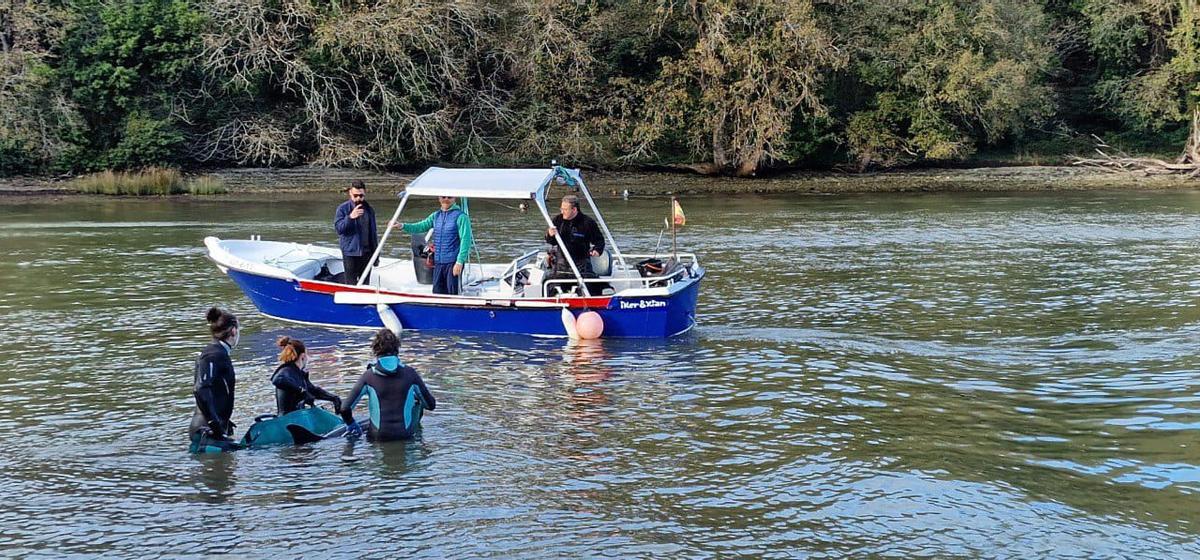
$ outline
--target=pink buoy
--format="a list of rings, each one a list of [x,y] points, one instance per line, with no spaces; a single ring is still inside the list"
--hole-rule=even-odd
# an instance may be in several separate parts
[[[582,339],[598,339],[604,331],[604,323],[602,317],[597,313],[593,311],[588,311],[581,314],[577,317],[575,326],[579,336]]]

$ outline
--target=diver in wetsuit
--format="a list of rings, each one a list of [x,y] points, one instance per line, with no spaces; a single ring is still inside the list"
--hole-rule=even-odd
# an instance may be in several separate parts
[[[279,358],[281,363],[272,375],[271,382],[276,388],[277,415],[281,416],[302,408],[306,405],[312,406],[315,400],[324,400],[332,402],[336,411],[341,408],[341,399],[311,382],[307,370],[308,357],[302,341],[285,336],[277,339],[277,345],[282,348]]]
[[[202,350],[196,361],[194,377],[194,395],[196,406],[189,428],[190,442],[189,452],[194,453],[230,451],[242,448],[237,442],[230,440],[235,424],[231,421],[235,384],[235,372],[228,352],[237,345],[241,335],[237,318],[229,312],[213,307],[208,310],[206,318],[214,340]]]
[[[368,435],[371,439],[381,441],[401,439],[411,439],[418,428],[424,410],[435,410],[436,401],[416,371],[400,362],[398,355],[400,343],[394,332],[383,328],[373,338],[372,349],[377,361],[369,365],[345,400],[340,412],[347,425],[347,435],[362,434],[362,429],[354,419],[352,413],[356,404],[364,396],[371,400]]]

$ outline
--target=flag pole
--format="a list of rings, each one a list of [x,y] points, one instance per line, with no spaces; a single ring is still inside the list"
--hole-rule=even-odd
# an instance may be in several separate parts
[[[675,209],[677,204],[676,199],[673,195],[670,201],[670,218],[672,234],[672,251],[674,260],[678,263],[676,230]]]

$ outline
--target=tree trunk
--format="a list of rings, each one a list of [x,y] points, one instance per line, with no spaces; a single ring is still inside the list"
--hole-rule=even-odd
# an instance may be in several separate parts
[[[712,131],[712,140],[713,166],[719,169],[724,169],[728,164],[728,159],[725,144],[724,131],[724,124],[723,120],[718,120]]]
[[[1200,105],[1193,108],[1193,116],[1188,141],[1183,153],[1180,158],[1180,163],[1190,163],[1196,165],[1200,165]]]
[[[722,169],[711,162],[704,162],[700,163],[680,164],[672,164],[666,167],[678,170],[684,170],[707,176],[713,176],[721,174]]]
[[[764,151],[762,148],[755,148],[749,156],[744,157],[737,167],[735,174],[738,177],[746,178],[755,176],[756,172]]]

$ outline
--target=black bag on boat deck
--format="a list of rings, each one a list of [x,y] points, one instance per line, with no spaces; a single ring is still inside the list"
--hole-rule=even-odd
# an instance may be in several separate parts
[[[662,260],[655,258],[650,258],[640,261],[636,265],[637,269],[642,277],[655,276],[661,275],[665,270],[666,268]]]
[[[323,264],[320,270],[313,279],[317,281],[329,282],[342,284],[344,281],[344,273],[333,274],[329,269],[327,264]]]

